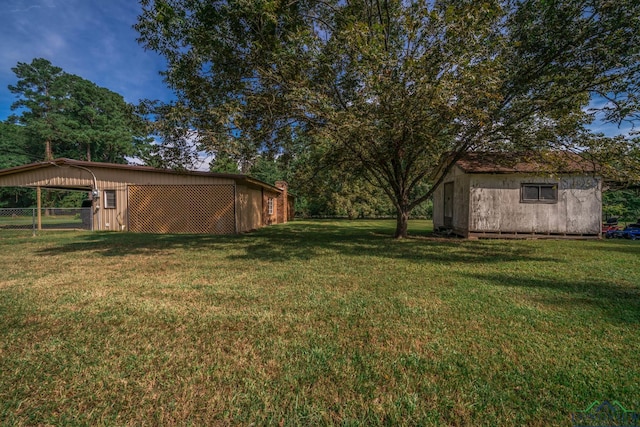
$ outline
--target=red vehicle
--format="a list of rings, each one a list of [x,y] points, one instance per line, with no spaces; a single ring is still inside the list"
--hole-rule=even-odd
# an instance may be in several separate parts
[[[605,220],[607,221],[603,223],[602,228],[602,233],[605,233],[604,234],[619,230],[618,222],[618,218],[616,217],[612,217]]]

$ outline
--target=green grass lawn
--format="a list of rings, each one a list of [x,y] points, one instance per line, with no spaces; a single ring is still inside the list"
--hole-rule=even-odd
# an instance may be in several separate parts
[[[525,425],[571,425],[570,415],[595,401],[616,400],[628,409],[640,409],[640,243],[621,240],[591,241],[520,241],[437,239],[429,237],[430,222],[411,221],[412,240],[392,241],[393,221],[297,221],[238,236],[151,235],[97,232],[41,232],[36,238],[25,232],[0,230],[0,425],[471,425],[502,426]]]

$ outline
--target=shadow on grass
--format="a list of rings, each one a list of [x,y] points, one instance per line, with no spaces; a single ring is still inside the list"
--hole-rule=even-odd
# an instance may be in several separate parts
[[[362,255],[424,263],[493,263],[518,260],[558,262],[556,258],[534,255],[532,249],[521,245],[498,245],[477,241],[469,241],[457,239],[430,239],[424,231],[415,239],[411,238],[399,241],[392,239],[392,229],[379,222],[347,222],[343,224],[332,222],[295,222],[282,226],[272,226],[250,233],[239,235],[184,235],[170,234],[98,233],[84,235],[68,242],[41,250],[40,255],[48,255],[79,252],[93,252],[105,256],[125,256],[131,254],[142,254],[165,253],[169,250],[218,251],[227,251],[229,260],[251,260],[274,263],[295,260],[308,260],[321,256],[333,255],[349,257]]]
[[[631,254],[640,257],[640,240],[618,239],[607,239],[601,242],[602,246],[598,246],[596,250],[603,250],[616,252],[626,254]]]
[[[504,274],[464,274],[468,277],[497,285],[535,290],[546,290],[551,292],[536,293],[532,298],[534,301],[560,308],[573,310],[581,308],[598,309],[613,320],[622,323],[640,323],[640,287],[636,286],[621,285],[609,280],[598,279],[578,280],[570,280],[562,278],[533,278]]]

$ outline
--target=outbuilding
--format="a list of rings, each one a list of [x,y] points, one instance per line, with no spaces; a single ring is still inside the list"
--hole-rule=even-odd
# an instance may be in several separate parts
[[[282,181],[273,186],[245,175],[159,169],[150,167],[71,160],[63,158],[0,170],[0,187],[27,187],[85,191],[88,196],[92,230],[103,230],[159,233],[192,233],[229,234],[250,231],[269,224],[284,223],[293,217],[293,198],[288,193],[287,184]]]
[[[455,164],[434,192],[433,199],[434,228],[468,238],[563,238],[601,238],[602,200],[602,180],[598,175],[596,165],[574,154],[564,153],[555,153],[546,158],[541,156],[519,156],[491,153],[469,153]]]

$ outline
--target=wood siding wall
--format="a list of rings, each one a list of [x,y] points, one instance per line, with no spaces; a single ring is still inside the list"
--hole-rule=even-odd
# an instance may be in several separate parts
[[[277,200],[278,193],[269,191],[265,189],[262,192],[262,197],[263,201],[262,208],[262,213],[263,225],[269,225],[277,223]],[[271,215],[269,215],[268,210],[268,201],[269,197],[273,199],[273,211]]]
[[[245,186],[236,186],[236,215],[238,226],[238,232],[245,232],[257,229],[262,226],[262,191],[258,189],[249,188]]]
[[[473,175],[470,184],[470,198],[471,202],[469,232],[491,233],[495,232],[508,233],[598,235],[601,230],[601,213],[600,180],[592,177],[584,176],[566,176],[558,178],[523,175]],[[521,188],[524,183],[558,184],[557,203],[521,203]]]
[[[452,222],[451,226],[456,230],[467,230],[469,222],[469,176],[465,174],[458,168],[454,167],[452,171],[434,193],[433,197],[434,203],[433,216],[434,228],[449,226],[449,224],[445,224],[444,213],[444,184],[453,183]]]
[[[581,235],[596,236],[600,234],[602,205],[601,194],[601,182],[599,178],[581,175],[567,175],[559,177],[537,176],[529,174],[465,174],[459,167],[455,167],[443,183],[452,182],[454,186],[453,231],[464,236],[475,235],[538,234],[561,235]],[[558,184],[557,203],[522,203],[521,198],[522,185],[527,183]],[[442,184],[434,193],[434,210],[433,219],[435,228],[444,227],[444,192]]]

